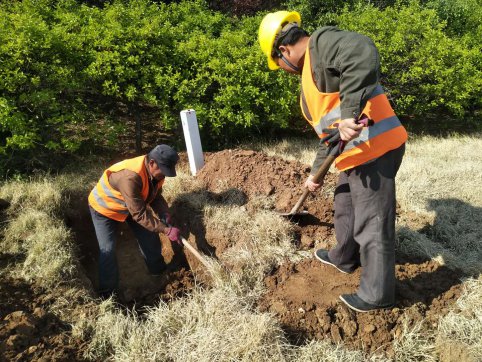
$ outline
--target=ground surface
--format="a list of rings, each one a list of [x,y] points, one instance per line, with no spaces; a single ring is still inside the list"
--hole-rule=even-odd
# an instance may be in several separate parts
[[[339,303],[338,296],[343,293],[356,291],[361,269],[350,275],[342,274],[310,257],[297,263],[287,261],[265,278],[267,291],[258,304],[260,311],[270,311],[276,315],[292,343],[301,344],[309,338],[326,339],[369,351],[381,350],[391,354],[393,337],[401,332],[405,314],[409,325],[425,317],[434,324],[444,314],[460,294],[462,274],[439,265],[435,262],[397,255],[397,305],[395,309],[367,314],[353,314]],[[50,360],[80,360],[86,342],[70,338],[69,326],[47,310],[54,298],[61,298],[61,291],[46,291],[17,279],[2,277],[0,281],[0,357],[5,360],[45,359]],[[274,209],[288,212],[302,193],[301,186],[310,169],[298,162],[291,162],[252,151],[227,150],[206,156],[206,165],[197,177],[204,183],[211,201],[222,203],[235,193],[239,196],[236,200],[240,206],[259,194],[273,198]],[[120,226],[117,253],[120,272],[121,297],[125,306],[139,309],[155,303],[160,299],[168,301],[183,295],[193,288],[193,272],[199,270],[199,263],[188,253],[162,237],[163,253],[170,270],[158,277],[149,276],[133,235],[126,227]],[[294,220],[296,236],[294,242],[295,248],[312,252],[319,247],[330,248],[334,242],[332,192],[335,186],[335,175],[330,173],[325,180],[325,192],[310,195],[304,205],[311,215]],[[97,242],[87,206],[86,195],[70,195],[71,206],[66,216],[66,223],[73,231],[80,251],[82,265],[90,282],[88,289],[95,290],[97,282]],[[207,229],[201,210],[196,210],[181,201],[173,201],[174,223],[180,226],[185,237],[202,252],[216,256],[221,256],[229,244],[218,231]],[[2,264],[13,262],[10,257],[3,255]]]
[[[32,360],[55,361],[78,361],[83,360],[82,354],[86,347],[86,342],[78,339],[72,338],[69,325],[49,311],[49,307],[57,299],[62,297],[61,289],[51,292],[27,283],[23,280],[6,277],[1,277],[0,282],[0,361],[23,361]]]
[[[426,316],[430,322],[435,323],[439,317],[445,314],[460,294],[462,273],[446,268],[433,261],[397,255],[397,306],[392,310],[356,315],[340,304],[339,294],[355,292],[358,286],[361,268],[351,275],[343,274],[313,258],[304,260],[296,264],[287,262],[267,276],[265,281],[268,291],[259,302],[259,310],[274,312],[293,343],[303,343],[308,338],[327,339],[370,351],[381,350],[391,354],[394,335],[401,334],[405,311],[409,326]],[[297,162],[289,162],[252,151],[231,151],[227,150],[209,156],[205,167],[198,176],[205,181],[208,188],[215,190],[220,182],[226,186],[238,188],[250,197],[259,194],[275,196],[276,210],[289,211],[302,193],[301,185],[310,169]],[[298,248],[313,251],[319,247],[328,248],[333,246],[333,197],[319,191],[308,198],[305,205],[311,216],[292,220],[297,224]],[[328,174],[324,186],[326,190],[333,190],[336,183],[335,174]]]

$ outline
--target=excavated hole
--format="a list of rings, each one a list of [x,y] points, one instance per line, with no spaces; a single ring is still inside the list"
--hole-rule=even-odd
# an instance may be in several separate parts
[[[126,224],[121,224],[118,230],[116,253],[119,271],[120,302],[127,307],[134,307],[140,311],[143,307],[156,304],[160,299],[167,301],[181,297],[190,291],[194,285],[194,278],[189,264],[182,248],[171,243],[167,238],[161,237],[164,258],[168,266],[168,270],[159,276],[151,276],[148,271],[134,235]],[[98,269],[97,264],[99,250],[94,228],[89,212],[86,195],[70,195],[72,204],[66,215],[67,226],[71,228],[81,257],[81,264],[87,277],[91,281],[94,291],[98,286]]]

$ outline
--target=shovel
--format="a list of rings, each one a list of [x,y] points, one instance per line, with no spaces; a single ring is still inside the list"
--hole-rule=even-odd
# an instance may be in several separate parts
[[[338,132],[331,132],[328,136],[321,140],[321,142],[327,141],[333,145],[328,151],[327,157],[314,176],[312,182],[317,183],[322,182],[331,165],[339,155],[343,152],[345,145],[345,141],[341,140]],[[307,210],[298,211],[306,199],[310,192],[307,187],[301,196],[290,212],[286,213],[279,213],[279,215],[284,216],[290,217],[297,216],[301,216],[309,214]],[[366,116],[354,122],[358,124],[363,124],[365,127],[373,125],[373,120],[369,119]],[[322,131],[329,131],[328,129]]]
[[[181,241],[182,243],[204,266],[209,269],[209,264],[205,258],[188,242],[185,238],[181,237]]]
[[[327,173],[331,165],[334,161],[338,154],[334,155],[329,154],[314,176],[312,181],[315,183],[318,183],[323,180]],[[307,210],[298,211],[306,199],[310,192],[309,188],[306,188],[301,196],[290,212],[284,213],[279,213],[279,215],[284,216],[292,217],[293,216],[300,216],[309,214]]]
[[[184,238],[181,235],[180,240],[185,247],[201,262],[205,267],[209,268],[209,264],[205,258]],[[171,223],[167,223],[165,219],[158,219],[167,226],[172,227]]]

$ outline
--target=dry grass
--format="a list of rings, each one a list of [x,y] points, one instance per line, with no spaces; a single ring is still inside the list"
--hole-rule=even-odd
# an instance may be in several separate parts
[[[415,231],[405,214],[399,221],[399,239],[402,250],[408,253],[427,255],[472,274],[482,273],[482,222],[482,195],[480,186],[482,182],[482,173],[479,169],[482,162],[482,154],[473,150],[482,149],[482,139],[474,137],[452,137],[445,140],[426,136],[412,140],[408,145],[405,157],[397,178],[398,199],[404,212],[416,213],[426,220],[426,225]]]
[[[207,223],[207,227],[222,233],[232,245],[224,252],[221,258],[222,263],[233,267],[237,272],[232,275],[230,281],[238,286],[239,294],[250,295],[254,302],[264,290],[264,276],[273,266],[278,265],[292,254],[294,250],[292,242],[292,225],[281,217],[268,211],[261,210],[251,215],[244,207],[211,207],[205,210]]]
[[[245,206],[241,195],[220,184],[219,192],[223,194],[223,202],[213,202],[211,195],[187,174],[187,170],[181,170],[180,175],[166,183],[164,194],[169,202],[182,198],[194,208],[202,211],[207,228],[223,233],[229,245],[221,259],[221,263],[232,266],[228,273],[216,261],[210,261],[214,284],[209,290],[197,288],[189,295],[170,304],[161,303],[141,317],[118,309],[109,301],[100,304],[95,315],[78,315],[73,327],[74,335],[92,336],[88,354],[91,359],[197,361],[334,361],[384,360],[376,356],[366,356],[360,351],[348,351],[343,346],[322,342],[313,342],[301,347],[289,345],[274,316],[256,311],[254,305],[263,288],[262,280],[268,269],[296,255],[291,242],[291,224],[268,211],[273,201],[267,198],[252,199]],[[482,146],[480,138],[460,137],[447,140],[425,137],[410,141],[398,180],[398,193],[402,212],[398,221],[399,249],[405,252],[430,256],[449,265],[463,267],[465,271],[480,273],[482,235],[480,227],[481,199],[480,191],[481,172],[476,172],[482,156],[472,151]],[[0,251],[25,255],[18,267],[24,277],[52,286],[58,281],[75,278],[78,272],[70,233],[63,224],[61,210],[68,201],[64,196],[71,191],[88,192],[102,172],[102,165],[98,164],[72,173],[25,182],[9,182],[0,187],[0,196],[11,202]],[[438,327],[429,334],[421,330],[419,325],[405,330],[395,342],[394,350],[396,361],[428,360],[447,360],[447,346],[457,346],[458,353],[474,361],[482,359],[482,305],[482,279],[471,279],[465,283],[465,291],[453,311],[440,320]],[[300,141],[251,147],[265,152],[310,164],[316,150],[316,139],[311,146]],[[71,299],[81,304],[87,292],[73,288],[64,301],[60,300],[55,306],[59,315],[72,308]]]
[[[426,333],[420,333],[423,325],[423,321],[418,322],[410,328],[406,319],[402,323],[402,332],[400,336],[394,340],[395,361],[400,362],[422,361],[427,362],[436,361],[434,354],[435,348],[432,337]]]
[[[62,203],[61,194],[55,184],[47,179],[41,179],[21,182],[10,182],[0,187],[0,197],[9,200],[11,204],[7,212],[7,224],[3,232],[3,237],[0,242],[0,252],[5,253],[23,255],[23,261],[14,272],[18,270],[25,279],[30,281],[34,280],[42,286],[49,287],[74,279],[77,275],[78,267],[75,256],[75,250],[70,232],[59,219],[59,215]]]
[[[440,355],[445,355],[445,345],[450,344],[457,346],[457,354],[464,357],[467,361],[482,361],[482,276],[477,279],[470,279],[464,283],[464,291],[457,303],[457,308],[441,319],[438,328],[436,343],[437,349]],[[457,357],[455,356],[446,356],[446,360],[450,357]]]
[[[283,352],[286,347],[281,329],[269,315],[253,313],[249,305],[245,305],[242,299],[230,289],[214,288],[210,290],[196,290],[187,298],[168,304],[162,303],[148,311],[147,319],[142,321],[135,315],[124,316],[114,309],[106,309],[101,313],[96,325],[96,332],[90,348],[90,358],[106,358],[111,351],[114,360],[136,360],[209,361],[254,361],[283,360]]]

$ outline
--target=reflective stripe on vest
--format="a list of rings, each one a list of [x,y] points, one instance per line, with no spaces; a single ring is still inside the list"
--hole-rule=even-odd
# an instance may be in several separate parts
[[[358,137],[347,144],[343,153],[335,159],[335,165],[341,171],[352,168],[379,157],[387,152],[400,146],[407,140],[407,133],[392,109],[382,87],[378,85],[372,93],[362,113],[375,122],[372,126],[364,128]],[[341,116],[339,92],[325,93],[319,91],[313,78],[310,57],[309,46],[306,51],[302,76],[300,104],[304,117],[317,133],[320,138],[324,137],[323,129],[335,127],[335,123],[340,121]]]
[[[98,212],[107,217],[119,221],[125,221],[129,214],[127,205],[121,193],[113,188],[109,183],[108,178],[112,173],[127,169],[137,173],[141,177],[142,183],[141,197],[145,202],[149,195],[149,179],[147,170],[145,166],[145,160],[146,156],[141,156],[134,158],[125,160],[115,164],[104,171],[100,179],[89,195],[89,205]],[[161,188],[164,181],[164,179],[157,184],[156,193]]]

